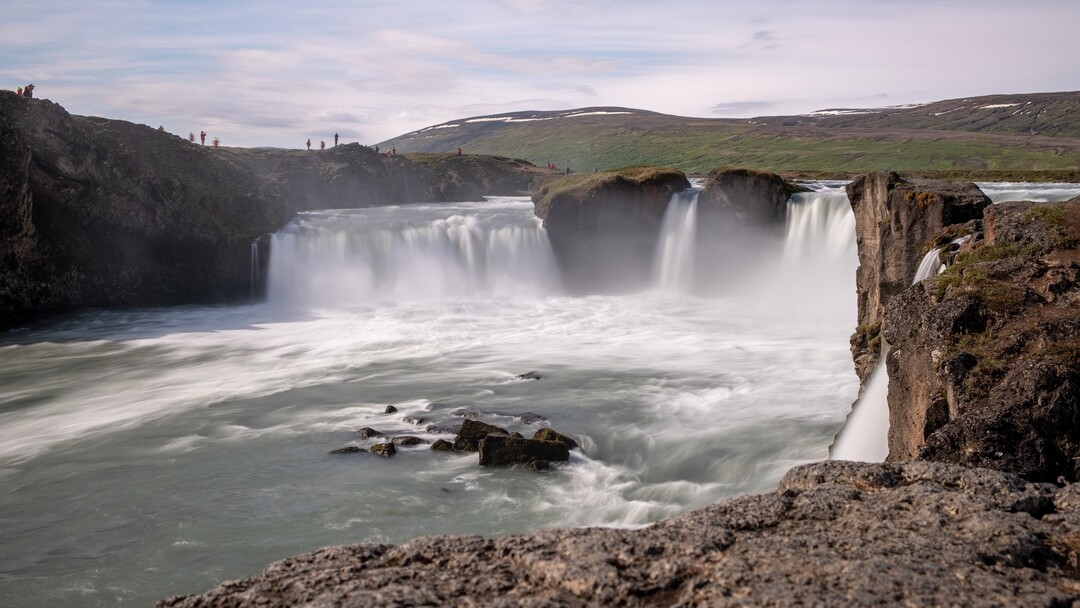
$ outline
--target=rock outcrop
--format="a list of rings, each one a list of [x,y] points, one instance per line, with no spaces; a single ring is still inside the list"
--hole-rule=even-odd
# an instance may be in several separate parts
[[[964,223],[981,217],[990,200],[975,184],[925,179],[907,179],[894,172],[877,172],[857,178],[847,186],[847,193],[855,216],[860,266],[857,272],[858,328],[850,341],[857,374],[864,383],[877,363],[880,352],[880,334],[885,306],[892,297],[907,289],[913,281],[917,267],[931,240],[940,235],[945,227]]]
[[[880,465],[833,462],[797,467],[787,474],[775,493],[732,499],[640,530],[570,529],[496,538],[471,536],[419,538],[400,546],[371,544],[331,547],[274,563],[255,578],[225,582],[204,594],[159,601],[160,608],[268,606],[379,606],[460,605],[483,606],[739,606],[755,605],[892,606],[900,605],[1011,606],[1065,606],[1080,600],[1080,487],[1037,484],[1000,472],[934,463],[885,464]]]
[[[983,230],[956,256],[956,262],[940,276],[917,285],[894,298],[886,307],[884,336],[893,347],[889,357],[890,459],[922,458],[1010,471],[1034,480],[1051,481],[1061,477],[1074,482],[1080,477],[1080,198],[1067,203],[1002,203],[986,209]]]
[[[256,237],[279,228],[294,215],[291,206],[243,168],[222,160],[220,154],[149,127],[126,122],[73,116],[56,104],[45,100],[22,98],[0,91],[0,287],[0,328],[46,315],[84,307],[158,305],[235,300],[250,297],[250,246]]]
[[[709,174],[699,198],[699,222],[706,233],[737,232],[753,226],[772,230],[783,229],[787,216],[787,204],[791,194],[808,191],[804,187],[788,182],[778,175],[768,172],[735,168],[719,168]]]
[[[253,240],[265,250],[263,235],[276,231],[302,209],[357,207],[405,202],[477,200],[483,195],[522,195],[541,176],[537,168],[523,161],[493,157],[441,155],[385,156],[353,143],[317,152],[270,149],[237,149],[200,146],[157,129],[121,121],[71,115],[55,103],[0,91],[0,330],[52,314],[85,308],[245,301],[252,296],[250,259]]]
[[[535,461],[569,461],[569,448],[565,443],[558,441],[550,441],[498,434],[489,434],[482,439],[479,444],[479,463],[483,466],[506,466],[518,464],[528,464]]]
[[[634,168],[590,174],[578,174],[548,181],[532,196],[536,215],[543,220],[565,281],[572,289],[593,291],[613,288],[639,286],[648,278],[663,216],[672,195],[689,187],[690,183],[682,172],[674,169],[654,168]]]

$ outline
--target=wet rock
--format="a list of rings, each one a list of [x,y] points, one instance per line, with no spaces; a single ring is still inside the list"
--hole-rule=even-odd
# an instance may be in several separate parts
[[[473,452],[478,451],[480,441],[485,437],[493,433],[508,435],[508,431],[502,428],[473,420],[466,420],[462,423],[454,442],[454,449],[460,451],[466,451]]]
[[[514,418],[524,424],[534,424],[540,422],[546,421],[549,419],[542,415],[530,412],[526,412],[519,414],[515,414]]]
[[[428,442],[420,437],[412,436],[398,436],[391,439],[392,444],[396,446],[406,446],[423,444],[427,444]]]
[[[556,441],[564,444],[570,449],[574,449],[579,447],[579,444],[571,438],[557,432],[550,428],[545,427],[545,428],[540,429],[534,434],[533,439],[544,441]]]
[[[480,417],[481,413],[473,410],[468,410],[464,408],[460,408],[453,410],[450,414],[451,416],[460,417],[475,420]]]
[[[390,414],[398,412],[398,408],[397,408],[393,405],[387,405],[384,411],[385,414]]]
[[[370,439],[368,438],[383,436],[383,433],[374,429],[370,427],[364,427],[354,432],[356,436],[361,439]]]
[[[554,467],[553,463],[547,460],[537,459],[539,460],[534,460],[528,464],[530,470],[538,472],[547,471],[553,469]]]
[[[329,547],[276,562],[254,578],[222,583],[203,595],[170,598],[158,604],[162,608],[216,608],[263,605],[358,606],[803,606],[1073,606],[1080,598],[1075,571],[1080,494],[1075,488],[1030,483],[1006,473],[934,463],[878,464],[827,462],[792,468],[775,492],[732,499],[641,529],[582,528],[546,530],[526,535],[421,537],[403,545],[365,544]]]
[[[539,380],[544,379],[545,375],[537,371],[530,371],[516,376],[517,379],[528,380]]]
[[[348,446],[328,452],[331,454],[350,454],[367,452],[368,451],[357,446]]]
[[[423,424],[427,419],[423,417],[411,416],[405,416],[402,420],[408,424],[419,425]]]
[[[431,445],[431,449],[437,451],[453,451],[453,445],[452,443],[442,439],[438,439]]]
[[[524,439],[524,435],[519,432],[510,432],[510,437],[521,439]]]
[[[456,434],[459,429],[457,426],[441,425],[435,424],[433,425],[428,425],[425,429],[427,433],[434,434]]]
[[[479,463],[483,466],[505,466],[517,464],[528,464],[536,460],[559,461],[569,461],[569,452],[567,447],[564,443],[552,441],[545,441],[512,437],[506,434],[489,434],[479,442]]]
[[[371,446],[370,451],[374,454],[385,457],[393,456],[397,452],[395,445],[392,443],[382,443]]]

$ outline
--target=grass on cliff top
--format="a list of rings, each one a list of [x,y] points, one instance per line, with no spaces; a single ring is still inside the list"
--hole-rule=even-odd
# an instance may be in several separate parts
[[[580,194],[599,186],[621,178],[638,183],[655,180],[676,178],[681,177],[685,179],[685,175],[677,169],[666,167],[634,166],[628,166],[617,170],[603,171],[592,173],[573,173],[569,175],[554,177],[544,183],[538,194],[547,200],[563,194]]]

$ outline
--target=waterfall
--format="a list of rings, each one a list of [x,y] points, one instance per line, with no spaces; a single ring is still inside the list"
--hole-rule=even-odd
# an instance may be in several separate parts
[[[668,204],[662,224],[654,260],[654,273],[656,285],[662,290],[682,292],[692,289],[694,285],[694,261],[696,249],[697,215],[697,205],[700,188],[693,187],[678,193],[674,194]]]
[[[306,213],[272,237],[267,293],[270,303],[302,303],[322,306],[366,304],[374,300],[403,300],[463,297],[474,294],[547,295],[558,291],[560,280],[547,236],[538,219],[531,215],[531,205],[501,203],[497,205],[395,207]]]
[[[255,302],[258,292],[259,266],[259,252],[258,245],[260,237],[253,240],[251,246],[250,262],[251,266],[250,273],[250,285],[251,293],[250,297],[252,302]]]
[[[857,268],[857,247],[854,215],[848,197],[843,190],[828,189],[820,191],[794,194],[789,201],[786,237],[784,247],[784,259],[787,264],[825,266],[840,262],[849,264],[853,261]]]

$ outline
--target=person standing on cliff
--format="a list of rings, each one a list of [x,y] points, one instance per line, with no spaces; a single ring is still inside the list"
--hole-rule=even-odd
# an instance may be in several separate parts
[[[339,137],[338,133],[335,133],[334,136],[334,146],[336,147],[338,144]]]
[[[193,132],[189,132],[189,142],[193,144],[195,140],[195,136]]]
[[[457,156],[461,156],[462,154],[462,149],[463,148],[459,147],[457,149]]]
[[[200,139],[201,145],[205,145],[206,133],[205,131],[201,131],[200,134]]]
[[[23,96],[29,98],[33,98],[33,89],[35,88],[33,84],[28,84],[23,91]]]
[[[311,146],[311,141],[309,137],[306,142],[307,151],[308,149],[310,152]]]
[[[23,93],[23,87],[19,86],[16,91],[17,95],[17,96],[21,97]]]
[[[218,148],[220,143],[218,136],[213,139],[213,146],[214,148]]]
[[[320,140],[320,150],[325,150],[325,141]]]

